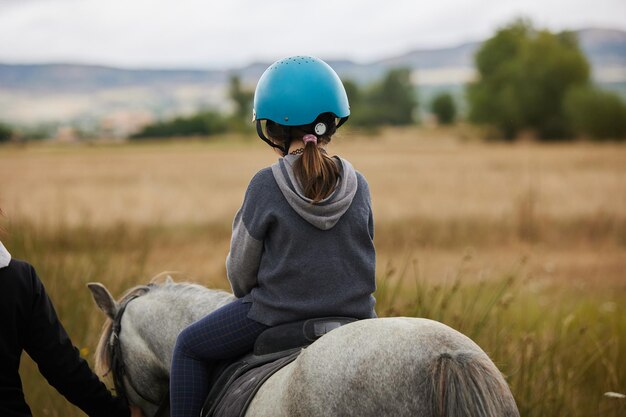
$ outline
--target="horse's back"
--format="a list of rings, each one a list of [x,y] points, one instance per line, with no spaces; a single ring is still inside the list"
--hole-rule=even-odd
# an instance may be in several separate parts
[[[248,416],[379,416],[383,415],[406,416],[434,416],[433,404],[434,398],[433,377],[439,357],[470,357],[487,364],[499,376],[498,372],[487,356],[473,341],[462,334],[438,322],[424,319],[408,318],[386,318],[359,321],[334,330],[304,350],[298,359],[268,380],[258,393],[251,405]]]

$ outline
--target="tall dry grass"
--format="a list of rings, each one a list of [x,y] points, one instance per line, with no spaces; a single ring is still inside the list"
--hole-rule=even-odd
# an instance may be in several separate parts
[[[487,351],[507,377],[523,416],[624,416],[625,400],[602,395],[606,392],[626,392],[626,276],[626,148],[618,145],[495,145],[466,140],[453,131],[408,131],[390,131],[374,138],[348,134],[337,140],[336,151],[348,157],[370,182],[375,210],[379,315],[421,316],[439,320],[468,335]],[[2,240],[16,257],[25,258],[36,266],[71,336],[87,357],[93,352],[103,318],[91,300],[84,284],[95,279],[103,282],[116,294],[164,270],[183,271],[181,277],[219,288],[228,288],[224,267],[232,218],[251,175],[276,157],[250,139],[225,138],[218,141],[116,146],[0,148],[0,200],[7,215],[2,224],[8,233]],[[81,415],[50,389],[27,359],[22,368],[27,398],[36,415],[71,416]]]

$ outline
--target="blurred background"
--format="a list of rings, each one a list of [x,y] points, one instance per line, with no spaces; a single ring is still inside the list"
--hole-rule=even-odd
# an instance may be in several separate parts
[[[250,121],[253,92],[258,78],[273,61],[291,55],[315,55],[327,61],[341,76],[349,96],[352,115],[333,140],[329,150],[349,159],[371,184],[376,227],[378,315],[405,315],[437,319],[472,337],[491,356],[508,379],[523,416],[623,416],[626,412],[626,121],[626,4],[621,0],[574,1],[556,0],[442,0],[433,4],[404,0],[382,3],[373,1],[311,2],[281,0],[220,2],[156,0],[0,0],[0,196],[2,241],[16,258],[26,259],[35,265],[80,352],[91,361],[103,320],[84,284],[100,280],[116,295],[167,270],[176,278],[228,290],[224,266],[233,218],[252,175],[278,158],[256,135]],[[49,387],[25,354],[22,372],[27,398],[37,416],[82,416]]]
[[[618,0],[600,0],[591,7],[586,3],[555,0],[481,1],[447,0],[431,6],[395,0],[389,8],[370,1],[319,2],[314,8],[297,1],[270,1],[265,4],[236,1],[208,5],[200,1],[135,0],[131,2],[113,1],[104,3],[88,0],[1,0],[0,9],[0,121],[4,124],[0,140],[56,139],[60,141],[100,138],[127,138],[133,135],[211,134],[234,128],[224,119],[237,114],[248,123],[249,96],[262,72],[270,63],[285,56],[301,54],[316,55],[328,61],[349,86],[353,108],[352,126],[429,123],[439,116],[439,122],[448,123],[458,119],[494,125],[509,139],[527,128],[546,139],[582,136],[617,138],[626,135],[623,98],[626,94],[626,6]],[[206,117],[204,130],[189,120],[165,132],[145,128],[178,117],[192,118],[202,112]],[[395,103],[382,115],[378,100]]]

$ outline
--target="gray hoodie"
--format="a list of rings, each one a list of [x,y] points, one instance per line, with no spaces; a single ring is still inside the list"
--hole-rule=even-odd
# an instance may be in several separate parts
[[[303,195],[302,189],[293,172],[293,163],[300,156],[288,155],[275,164],[258,172],[250,182],[241,208],[235,216],[230,251],[226,263],[228,277],[235,295],[252,304],[248,317],[269,326],[313,317],[344,316],[359,318],[374,318],[375,264],[375,252],[373,242],[373,221],[369,190],[366,180],[347,160],[336,157],[340,170],[340,179],[333,193],[327,198],[316,204]]]

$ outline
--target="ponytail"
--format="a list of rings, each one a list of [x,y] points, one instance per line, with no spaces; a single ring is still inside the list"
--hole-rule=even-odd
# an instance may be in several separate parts
[[[303,190],[305,196],[313,201],[313,203],[317,203],[326,198],[333,192],[339,178],[339,168],[334,159],[328,156],[322,148],[318,147],[318,143],[323,144],[329,143],[337,128],[335,116],[331,113],[322,113],[312,124],[300,126],[284,126],[269,120],[266,124],[266,130],[271,139],[287,151],[293,138],[302,138],[305,146],[301,157],[294,162],[294,173]],[[324,123],[324,132],[312,134],[319,123]]]
[[[339,175],[339,169],[335,161],[322,152],[321,148],[317,147],[317,140],[306,142],[302,156],[294,164],[294,173],[300,184],[306,197],[312,200],[316,203],[328,197],[334,191]]]

